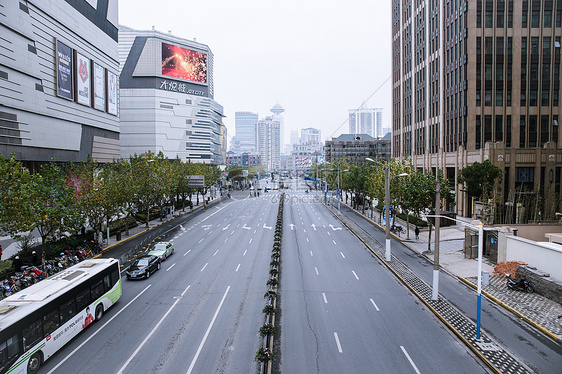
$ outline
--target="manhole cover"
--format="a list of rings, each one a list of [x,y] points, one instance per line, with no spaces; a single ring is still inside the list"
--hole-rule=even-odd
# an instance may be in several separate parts
[[[500,349],[498,346],[493,343],[476,342],[478,343],[476,343],[482,350],[487,351],[499,351]]]

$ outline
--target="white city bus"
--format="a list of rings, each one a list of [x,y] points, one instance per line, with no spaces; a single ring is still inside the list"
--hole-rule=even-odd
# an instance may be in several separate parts
[[[35,284],[0,301],[0,374],[9,373],[35,373],[43,363],[91,323],[100,319],[105,311],[115,303],[122,295],[119,261],[115,259],[93,259],[84,261]]]

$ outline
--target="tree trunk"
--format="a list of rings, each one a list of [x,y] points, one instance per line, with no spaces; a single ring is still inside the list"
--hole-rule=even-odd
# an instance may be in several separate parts
[[[146,222],[146,226],[144,227],[149,228],[150,212],[150,207],[147,207],[147,213]]]

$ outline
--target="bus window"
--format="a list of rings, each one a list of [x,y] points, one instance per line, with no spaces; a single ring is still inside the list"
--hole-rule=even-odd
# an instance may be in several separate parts
[[[119,273],[116,269],[116,271],[113,271],[111,275],[112,279],[111,278],[112,282],[112,286],[116,284],[119,280]]]
[[[39,321],[35,322],[28,326],[23,329],[23,335],[24,351],[26,351],[30,348],[36,343],[43,338],[42,331],[42,324],[40,319]]]
[[[92,300],[94,301],[98,299],[104,293],[102,280],[101,280],[97,282],[91,287],[91,292]]]
[[[105,290],[106,292],[110,290],[112,286],[111,279],[111,275],[107,274],[103,279],[105,287]]]
[[[58,310],[54,310],[44,316],[43,320],[43,324],[44,334],[46,336],[50,335],[53,332],[59,327],[59,315]]]
[[[81,311],[82,310],[86,308],[90,303],[91,302],[90,295],[90,291],[91,290],[87,289],[83,291],[82,291],[76,296],[77,310]]]
[[[75,301],[76,300],[72,299],[71,300],[61,306],[60,311],[61,325],[65,323],[71,319],[76,315],[76,308]]]
[[[13,360],[13,358],[18,356],[20,352],[20,348],[18,342],[18,335],[15,335],[10,338],[0,343],[0,368],[4,368],[8,366]]]

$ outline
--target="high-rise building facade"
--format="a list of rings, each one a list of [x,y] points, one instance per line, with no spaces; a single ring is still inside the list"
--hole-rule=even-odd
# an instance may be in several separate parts
[[[382,108],[366,108],[364,104],[361,108],[349,110],[349,134],[366,134],[375,138],[382,137]]]
[[[442,170],[450,182],[450,188],[455,191],[456,203],[450,202],[447,208],[463,216],[472,215],[471,199],[457,182],[459,171],[467,165],[488,160],[503,171],[501,206],[516,206],[524,194],[535,192],[546,198],[542,203],[558,212],[560,197],[560,180],[562,161],[561,137],[558,125],[560,112],[560,40],[562,33],[562,1],[420,0],[413,1],[392,0],[392,48],[393,54],[392,155],[397,158],[410,158],[416,167],[429,171]]]
[[[243,152],[256,152],[256,124],[258,120],[258,115],[259,114],[245,111],[241,111],[239,112],[235,112],[235,126],[236,140],[238,143],[237,149],[234,151],[238,153]]]
[[[259,120],[256,125],[256,144],[257,152],[261,157],[262,165],[265,165],[268,171],[274,171],[279,170],[280,166],[281,142],[281,123],[273,116],[269,116],[264,119]]]
[[[307,144],[312,145],[321,143],[321,131],[320,129],[310,128],[304,128],[306,129],[301,129],[301,133],[300,144]]]
[[[88,0],[56,1],[39,0],[34,2],[20,1],[2,1],[0,16],[0,50],[0,153],[6,157],[12,153],[34,172],[37,166],[52,159],[63,163],[85,161],[89,155],[97,162],[108,162],[120,158],[119,139],[118,73],[119,67],[118,42],[118,14],[117,1],[99,0],[95,9]]]
[[[157,31],[140,31],[121,26],[119,33],[119,52],[121,64],[120,86],[121,116],[121,155],[125,157],[150,151],[156,153],[163,152],[166,157],[199,163],[226,164],[226,128],[222,121],[224,108],[214,100],[213,67],[213,54],[207,45]]]

